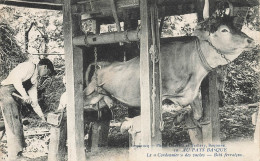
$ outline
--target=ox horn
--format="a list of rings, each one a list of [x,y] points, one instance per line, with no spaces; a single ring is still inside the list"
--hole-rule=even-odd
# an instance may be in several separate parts
[[[227,1],[229,6],[229,16],[234,16],[234,8],[233,4],[229,1]]]
[[[205,0],[203,11],[203,18],[204,20],[209,18],[209,0]]]

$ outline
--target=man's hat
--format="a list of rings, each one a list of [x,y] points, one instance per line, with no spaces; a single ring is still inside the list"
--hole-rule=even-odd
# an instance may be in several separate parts
[[[47,65],[48,69],[50,69],[51,73],[50,75],[52,75],[50,76],[56,75],[56,70],[55,72],[53,64],[49,59],[45,58],[42,58],[44,59],[40,59],[39,64],[40,65]]]

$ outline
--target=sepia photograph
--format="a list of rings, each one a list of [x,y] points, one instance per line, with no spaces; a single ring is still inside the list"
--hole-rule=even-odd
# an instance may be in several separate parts
[[[260,161],[260,17],[259,0],[0,0],[0,161],[173,161]]]

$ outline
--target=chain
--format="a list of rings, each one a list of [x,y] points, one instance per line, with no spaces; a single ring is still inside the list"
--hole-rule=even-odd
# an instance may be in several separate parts
[[[205,41],[209,43],[208,44],[216,50],[219,55],[222,55],[220,56],[226,60],[228,64],[232,62],[227,58],[226,57],[219,49],[217,49],[209,40]]]
[[[92,2],[92,0],[88,1],[90,2],[90,6],[92,12],[94,9]]]
[[[97,52],[97,48],[95,45],[94,50],[95,64],[95,69],[94,73],[96,84],[96,89],[97,93],[99,93],[98,82],[97,65],[98,67],[97,60],[97,55],[98,57]],[[96,106],[97,104],[98,114],[98,121],[101,117],[101,113],[102,114],[100,110],[100,105],[98,101],[97,103]]]
[[[98,93],[98,83],[97,70],[97,65],[98,67],[97,62],[97,47],[94,47],[94,53],[95,61],[94,59],[95,63],[95,69],[94,73],[96,84],[96,90]]]
[[[231,62],[227,57],[226,59],[226,56],[218,49],[208,40],[207,39],[208,44],[216,50],[219,55],[221,55],[221,57],[225,59],[229,65]],[[228,71],[228,69],[230,67],[227,66],[226,69],[225,76],[226,78],[229,72]],[[242,73],[244,72],[239,72],[238,70],[238,73],[244,76],[245,78],[246,76]],[[224,91],[223,92],[225,98],[226,96],[226,95]],[[233,82],[233,79],[231,79],[231,82]]]

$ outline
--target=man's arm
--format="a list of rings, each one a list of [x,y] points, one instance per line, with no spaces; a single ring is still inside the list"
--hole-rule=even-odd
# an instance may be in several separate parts
[[[39,107],[38,101],[37,88],[37,84],[38,83],[34,84],[33,85],[28,91],[28,93],[31,99],[32,99],[32,104],[30,105],[34,108],[33,109],[35,112],[42,120],[46,121],[43,113],[40,106]]]
[[[57,110],[60,110],[66,108],[67,102],[67,95],[65,91],[61,96],[59,105]]]
[[[22,81],[21,79],[17,78],[12,81],[14,81],[13,84],[15,88],[23,98],[24,100],[29,99],[29,97],[26,92],[23,86]]]

